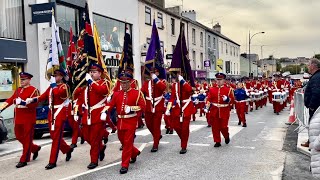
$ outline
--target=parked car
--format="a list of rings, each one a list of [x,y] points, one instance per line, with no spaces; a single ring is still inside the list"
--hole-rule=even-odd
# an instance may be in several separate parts
[[[7,129],[4,123],[3,118],[4,117],[0,116],[0,144],[4,142],[3,141],[8,139],[7,135],[8,133]]]
[[[34,138],[36,139],[41,139],[44,133],[49,133],[48,117],[49,107],[46,105],[42,105],[44,106],[38,106],[36,110],[36,123],[34,127]],[[69,121],[66,121],[64,131],[71,132],[72,130],[68,122]]]

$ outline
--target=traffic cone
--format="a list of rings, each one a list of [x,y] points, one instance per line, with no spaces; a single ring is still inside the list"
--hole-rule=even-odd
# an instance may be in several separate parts
[[[295,119],[294,104],[294,98],[292,98],[290,108],[290,113],[288,121],[286,124],[290,125],[295,123]]]

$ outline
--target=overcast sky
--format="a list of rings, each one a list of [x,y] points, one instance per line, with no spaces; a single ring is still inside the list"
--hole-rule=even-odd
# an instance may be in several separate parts
[[[284,57],[311,57],[316,53],[320,53],[320,14],[318,12],[320,8],[320,0],[184,0],[183,10],[195,10],[197,13],[197,21],[207,26],[212,27],[212,21],[215,23],[219,22],[222,27],[222,33],[236,42],[241,45],[241,52],[246,52],[248,45],[249,30],[251,31],[251,35],[264,30],[267,33],[257,35],[253,37],[251,45],[251,53],[257,53],[261,57],[261,45],[263,45],[263,57],[265,58],[272,54],[277,58]],[[176,5],[182,5],[181,0],[166,0],[166,6],[169,7]]]

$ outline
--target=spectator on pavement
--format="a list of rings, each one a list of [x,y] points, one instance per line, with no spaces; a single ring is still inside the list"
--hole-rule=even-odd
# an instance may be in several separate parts
[[[309,73],[313,76],[311,76],[309,81],[305,90],[304,98],[304,102],[306,107],[309,108],[309,140],[310,144],[309,148],[311,149],[311,168],[313,176],[318,177],[320,177],[320,122],[320,110],[317,110],[320,105],[320,100],[319,102],[320,94],[320,61],[317,59],[311,59],[309,62],[308,67]],[[305,144],[309,144],[308,142]]]

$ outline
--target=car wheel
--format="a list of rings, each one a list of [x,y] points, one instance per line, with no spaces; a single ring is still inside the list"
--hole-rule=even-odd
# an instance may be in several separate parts
[[[34,139],[41,139],[44,133],[40,132],[36,132],[38,133],[34,133]]]

